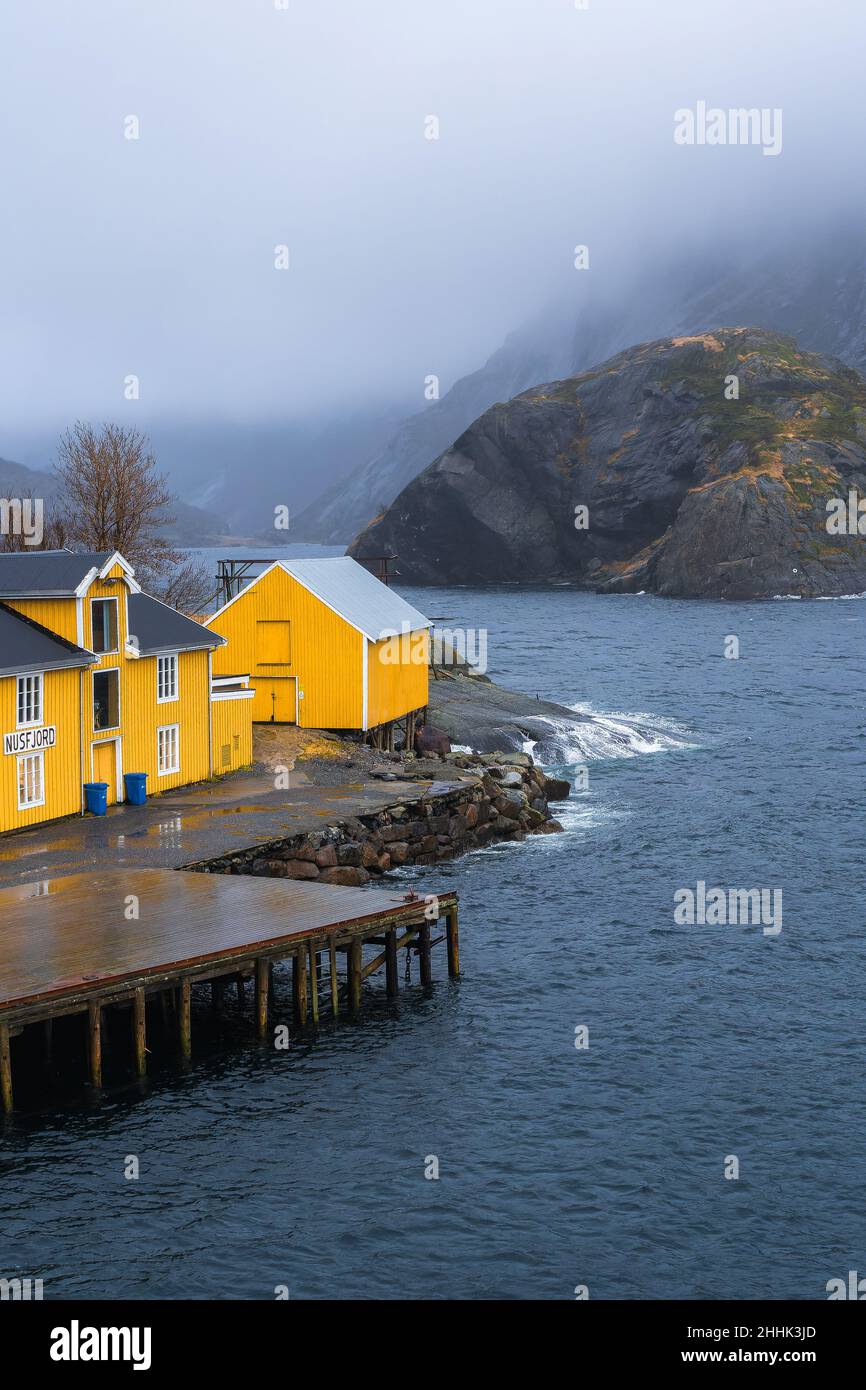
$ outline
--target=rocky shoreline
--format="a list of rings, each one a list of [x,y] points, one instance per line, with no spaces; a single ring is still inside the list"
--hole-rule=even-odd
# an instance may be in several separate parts
[[[549,802],[567,799],[571,785],[566,781],[550,778],[524,753],[466,754],[451,753],[439,764],[453,773],[452,780],[430,783],[416,800],[405,799],[371,815],[352,816],[319,830],[233,852],[188,867],[200,872],[250,874],[361,887],[397,868],[413,864],[431,865],[498,841],[523,841],[527,835],[557,833],[563,828],[550,814]]]

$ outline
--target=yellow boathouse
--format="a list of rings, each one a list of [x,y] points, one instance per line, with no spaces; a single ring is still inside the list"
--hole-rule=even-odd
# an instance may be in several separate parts
[[[216,676],[247,672],[254,692],[253,721],[296,724],[301,727],[364,732],[381,729],[424,708],[428,703],[429,620],[350,557],[280,560],[268,566],[207,620],[205,625],[228,641],[213,653]]]

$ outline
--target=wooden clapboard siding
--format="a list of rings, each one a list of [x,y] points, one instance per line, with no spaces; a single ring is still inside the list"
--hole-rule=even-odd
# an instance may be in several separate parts
[[[368,644],[368,713],[367,724],[370,728],[389,722],[426,705],[429,697],[429,634],[425,629],[399,637]]]
[[[34,824],[80,811],[82,794],[80,772],[79,711],[81,672],[77,669],[45,672],[43,682],[43,725],[56,727],[56,745],[43,751],[45,805],[24,810],[18,810],[18,757],[14,754],[5,754],[0,743],[0,832]],[[17,723],[17,682],[14,676],[0,678],[0,735],[15,731]]]
[[[213,737],[213,771],[217,775],[249,766],[253,762],[252,740],[251,701],[247,698],[230,699],[223,697],[211,701]],[[223,762],[222,749],[229,748],[229,764]]]
[[[271,717],[270,678],[296,677],[298,688],[297,722],[301,727],[359,729],[363,726],[363,636],[277,565],[248,587],[231,605],[208,620],[208,628],[227,637],[227,645],[214,652],[215,675],[249,674],[251,687],[256,690],[252,719],[266,723]],[[289,659],[284,665],[273,663],[274,647],[270,638],[261,646],[258,625],[261,621],[290,623]]]
[[[210,698],[207,650],[179,652],[178,667],[178,700],[162,703],[157,703],[157,657],[153,656],[127,660],[122,674],[123,696],[127,703],[123,714],[123,768],[125,772],[146,772],[148,795],[155,795],[173,788],[206,779],[210,774],[209,724],[208,713]],[[160,776],[158,770],[158,727],[180,724],[180,769],[177,773]]]
[[[83,635],[78,632],[78,614],[79,602],[74,598],[43,598],[28,599],[4,598],[3,602],[9,607],[47,628],[52,632],[80,646]],[[89,646],[88,640],[84,640],[83,645]]]

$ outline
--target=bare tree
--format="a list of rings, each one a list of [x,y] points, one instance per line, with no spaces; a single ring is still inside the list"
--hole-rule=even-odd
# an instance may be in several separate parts
[[[80,547],[97,551],[119,551],[134,564],[141,558],[156,562],[164,571],[175,561],[177,553],[164,546],[164,555],[154,554],[158,530],[174,521],[168,510],[172,499],[165,476],[159,473],[148,440],[139,430],[108,423],[99,429],[80,421],[61,437],[56,472],[64,493],[70,536]]]
[[[107,422],[100,429],[79,421],[61,437],[56,472],[64,493],[64,518],[69,544],[80,549],[120,552],[132,563],[141,586],[183,612],[200,612],[214,590],[205,568],[190,560],[160,533],[175,520],[169,511],[173,498],[165,475],[159,472],[148,439],[139,430]]]

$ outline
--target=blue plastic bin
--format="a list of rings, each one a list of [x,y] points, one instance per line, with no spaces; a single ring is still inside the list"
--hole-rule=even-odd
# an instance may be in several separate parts
[[[107,800],[108,784],[103,782],[84,783],[85,802],[86,810],[94,815],[103,816],[107,814]]]
[[[146,800],[146,789],[147,773],[125,773],[124,777],[126,802],[131,805],[143,805]]]

